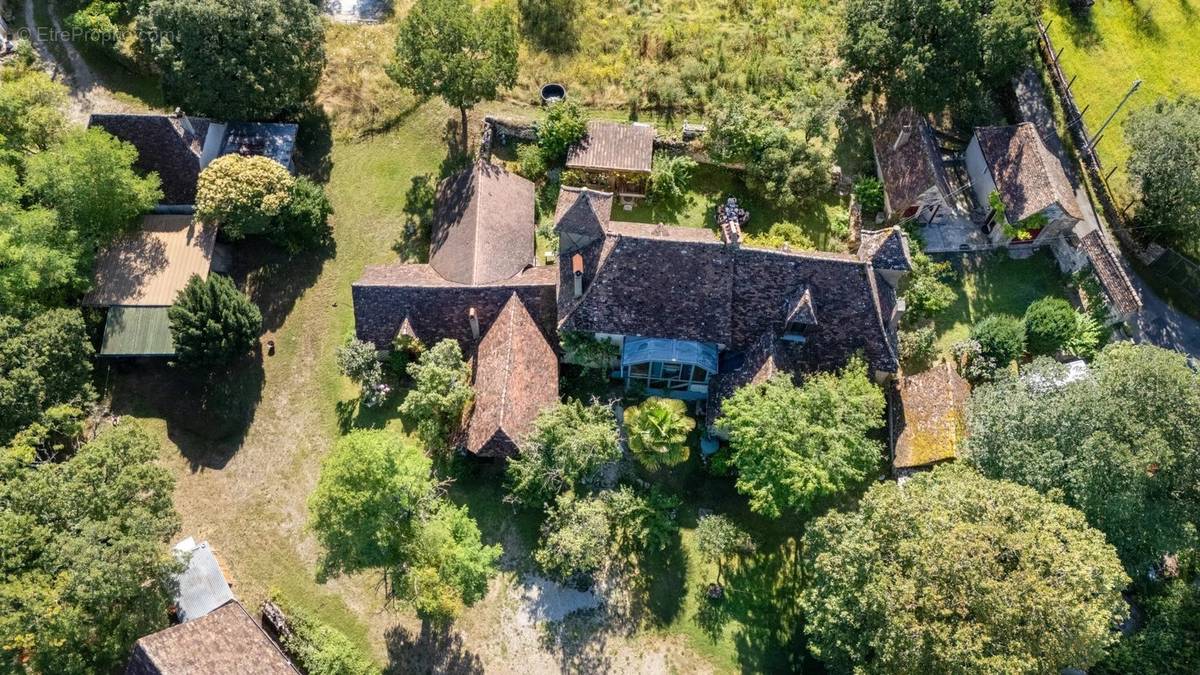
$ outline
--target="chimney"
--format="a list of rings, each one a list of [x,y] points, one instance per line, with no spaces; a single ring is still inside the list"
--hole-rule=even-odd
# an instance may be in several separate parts
[[[480,336],[480,328],[476,310],[473,306],[469,310],[469,320],[473,339],[478,340]]]
[[[888,323],[889,329],[893,334],[897,332],[900,324],[906,311],[906,304],[904,298],[897,298],[892,314]]]
[[[581,254],[577,253],[572,256],[572,266],[574,286],[574,298],[577,299],[581,297],[583,293],[583,276],[584,262]]]
[[[912,124],[907,122],[898,135],[893,147],[893,151],[897,151],[908,141],[911,136],[912,130]]]

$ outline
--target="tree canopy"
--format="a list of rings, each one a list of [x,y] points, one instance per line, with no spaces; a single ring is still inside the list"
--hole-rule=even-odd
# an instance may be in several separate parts
[[[509,460],[507,470],[509,500],[526,506],[539,507],[564,491],[594,484],[601,467],[621,457],[616,421],[611,407],[597,402],[587,406],[574,399],[541,411],[521,448],[520,454]]]
[[[1124,132],[1131,151],[1128,168],[1141,192],[1141,204],[1136,213],[1137,223],[1151,233],[1190,242],[1200,233],[1200,98],[1186,96],[1174,101],[1160,100],[1156,104],[1131,113],[1124,126]]]
[[[689,435],[696,425],[695,421],[687,415],[686,404],[681,400],[653,397],[626,410],[624,418],[630,451],[634,454],[635,458],[650,470],[676,465],[686,461],[689,456]]]
[[[253,121],[274,119],[285,111],[295,111],[312,99],[324,66],[324,26],[316,4],[308,0],[151,0],[142,11],[141,18],[152,37],[149,48],[161,73],[165,97],[189,113],[210,116],[222,121]]]
[[[1047,297],[1036,301],[1027,308],[1024,318],[1028,347],[1031,353],[1041,355],[1051,355],[1064,348],[1076,333],[1077,322],[1075,309],[1063,298]]]
[[[251,300],[237,289],[229,278],[218,274],[212,274],[206,279],[194,274],[180,292],[168,312],[177,359],[180,363],[197,368],[216,367],[226,365],[252,350],[262,330],[262,315]]]
[[[778,375],[762,383],[744,386],[724,402],[718,426],[728,433],[733,463],[738,471],[737,490],[749,496],[751,510],[776,519],[786,512],[809,512],[823,499],[835,496],[863,482],[877,469],[883,452],[879,443],[868,435],[883,426],[885,403],[881,390],[868,380],[866,364],[856,358],[839,374],[817,374],[797,388],[788,375]]]
[[[0,146],[9,153],[20,153],[44,150],[58,140],[66,130],[66,120],[62,112],[67,102],[67,87],[53,81],[47,73],[38,68],[20,65],[6,65],[0,72]]]
[[[134,640],[167,627],[178,565],[165,545],[180,527],[172,502],[173,480],[167,469],[157,465],[159,444],[134,424],[122,424],[80,448],[76,455],[63,462],[30,465],[5,459],[0,467],[0,559],[0,671],[77,674],[115,671],[125,662]]]
[[[90,382],[92,370],[91,359],[94,353],[81,313],[77,310],[58,309],[44,312],[24,321],[11,317],[0,315],[0,447],[9,442],[19,431],[41,420],[46,410],[63,405],[81,406],[95,397]]]
[[[1065,369],[1052,361],[1041,359],[1026,369],[1021,379],[1010,379],[977,388],[972,397],[965,460],[988,476],[1017,482],[1044,492],[1054,492],[1087,515],[1089,522],[1108,536],[1131,575],[1142,575],[1166,553],[1196,547],[1200,506],[1200,384],[1184,356],[1154,347],[1117,343],[1106,347],[1093,362],[1091,377],[1065,384]]]
[[[1030,63],[1037,38],[1038,3],[1019,0],[847,0],[844,10],[845,22],[839,51],[854,79],[855,91],[885,96],[893,108],[910,105],[925,113],[940,113],[949,108],[969,116],[987,108],[992,89],[1009,81]]]
[[[1090,528],[1081,513],[1022,486],[984,478],[966,467],[950,465],[916,476],[902,486],[892,482],[873,485],[853,512],[831,512],[809,525],[803,543],[805,576],[810,580],[801,595],[810,650],[834,671],[912,673],[957,672],[1045,673],[1092,666],[1118,637],[1114,625],[1127,612],[1121,592],[1129,580],[1103,534]]]
[[[219,224],[226,235],[234,239],[266,232],[291,200],[291,193],[295,180],[283,166],[271,159],[260,156],[225,155],[211,162],[201,173],[197,184],[196,207],[197,218]]]
[[[415,362],[408,364],[407,371],[414,381],[400,408],[401,414],[413,421],[417,434],[428,447],[441,449],[462,423],[463,411],[474,395],[470,385],[470,369],[463,359],[461,348],[455,339],[444,339],[429,349],[422,352]]]

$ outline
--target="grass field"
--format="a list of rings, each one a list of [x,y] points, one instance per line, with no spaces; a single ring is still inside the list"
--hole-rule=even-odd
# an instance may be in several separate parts
[[[1175,98],[1182,94],[1200,95],[1200,0],[1098,0],[1087,15],[1075,16],[1063,0],[1047,2],[1045,21],[1056,47],[1064,50],[1060,63],[1068,77],[1077,77],[1072,89],[1080,106],[1090,106],[1084,117],[1093,134],[1118,104],[1135,80],[1143,80],[1142,86],[1106,131],[1098,147],[1102,162],[1118,171],[1110,182],[1121,206],[1128,203],[1133,195],[1125,167],[1130,151],[1124,140],[1122,125],[1132,111],[1151,105],[1160,98]]]
[[[949,353],[954,344],[968,337],[972,325],[990,314],[1005,314],[1021,317],[1031,303],[1045,296],[1066,297],[1066,280],[1060,272],[1051,254],[1044,249],[1028,259],[1020,260],[1010,259],[1002,252],[981,256],[964,256],[952,258],[959,280],[953,284],[958,292],[956,303],[934,318],[934,327],[938,336],[937,348],[943,353]]]

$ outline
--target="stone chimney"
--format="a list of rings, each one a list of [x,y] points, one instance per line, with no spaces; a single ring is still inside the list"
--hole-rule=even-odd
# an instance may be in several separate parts
[[[478,340],[480,337],[480,327],[477,315],[476,308],[470,307],[468,316],[473,340]]]
[[[897,151],[907,143],[911,136],[913,130],[911,123],[906,123],[899,133],[893,147],[893,151]]]
[[[581,254],[577,253],[572,256],[572,261],[573,283],[574,287],[573,291],[575,299],[579,299],[583,293],[583,276],[584,262]]]
[[[900,324],[906,312],[906,304],[903,298],[897,297],[896,302],[888,322],[889,330],[893,333],[898,332]]]

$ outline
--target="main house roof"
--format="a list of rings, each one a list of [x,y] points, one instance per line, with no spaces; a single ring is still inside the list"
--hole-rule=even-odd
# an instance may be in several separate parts
[[[873,131],[873,144],[889,208],[901,212],[914,205],[921,196],[935,187],[944,197],[950,193],[944,163],[931,127],[927,119],[909,108],[887,115]]]
[[[173,626],[137,640],[125,675],[194,675],[198,673],[235,673],[247,675],[298,675],[298,671],[238,602],[232,601],[200,618]]]
[[[598,120],[587,122],[587,133],[583,139],[571,147],[566,162],[567,168],[590,170],[641,173],[651,172],[655,131],[652,126],[640,123],[622,123]]]
[[[493,164],[481,161],[442,182],[438,190],[434,224],[431,239],[430,266],[447,281],[470,285],[490,284],[514,277],[534,262],[534,184]]]
[[[1027,122],[1012,126],[976,128],[975,133],[982,155],[996,185],[1008,220],[1015,223],[1041,212],[1056,203],[1068,214],[1078,220],[1083,218],[1071,183],[1058,159],[1049,151],[1032,123]]]

